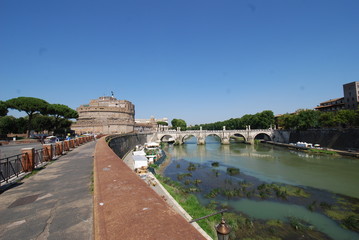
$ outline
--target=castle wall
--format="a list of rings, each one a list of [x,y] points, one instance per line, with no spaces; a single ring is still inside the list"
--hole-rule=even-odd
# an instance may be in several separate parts
[[[131,102],[124,100],[118,100],[113,97],[100,97],[99,99],[91,100],[89,104],[80,106],[77,110],[79,115],[77,122],[72,125],[72,129],[78,134],[85,133],[108,134],[123,133],[133,132],[135,120],[134,121],[135,110],[134,106]]]

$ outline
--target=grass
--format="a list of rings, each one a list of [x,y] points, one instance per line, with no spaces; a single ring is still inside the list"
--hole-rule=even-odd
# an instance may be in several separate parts
[[[336,152],[322,149],[320,149],[311,148],[306,151],[313,153],[327,154],[331,155],[335,155],[337,154]]]
[[[36,168],[30,173],[25,176],[24,179],[28,178],[35,175],[36,174],[42,170],[46,168],[44,167],[39,167],[41,168]]]
[[[202,206],[194,195],[185,193],[182,187],[178,188],[178,185],[169,180],[164,178],[160,175],[156,175],[157,178],[162,184],[165,188],[172,196],[194,219],[202,217],[213,213],[214,210]],[[198,222],[202,229],[208,233],[211,237],[215,239],[216,233],[214,226],[220,222],[221,217],[216,215],[199,221]],[[171,185],[174,184],[175,186]]]
[[[91,175],[91,180],[89,188],[90,191],[93,195],[94,189],[94,173],[92,170]]]
[[[272,220],[268,220],[266,223],[267,225],[272,226],[283,226],[283,222],[281,220],[273,219]]]
[[[190,216],[194,219],[209,215],[217,211],[218,206],[217,202],[213,201],[207,206],[202,206],[194,194],[188,194],[184,188],[177,182],[172,181],[168,178],[160,175],[156,175],[156,177],[161,183],[164,187],[171,195],[184,209]],[[252,229],[254,225],[252,220],[241,215],[227,212],[223,214],[224,219],[225,217],[226,222],[231,228],[230,239],[236,239],[236,232],[241,230]],[[217,234],[214,226],[221,222],[221,215],[218,214],[198,221],[197,222],[202,229],[210,236],[214,239],[217,239]],[[222,208],[226,208],[226,206],[221,206]],[[220,191],[218,189],[213,191]]]

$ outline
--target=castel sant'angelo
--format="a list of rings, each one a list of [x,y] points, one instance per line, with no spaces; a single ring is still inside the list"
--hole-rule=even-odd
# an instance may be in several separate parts
[[[104,96],[97,99],[91,100],[89,104],[82,105],[76,109],[79,115],[77,122],[73,124],[71,128],[78,134],[89,133],[100,134],[100,133],[104,134],[123,133],[133,132],[134,128],[135,120],[134,118],[135,114],[135,109],[134,105],[130,102],[126,100],[118,100],[113,96]]]

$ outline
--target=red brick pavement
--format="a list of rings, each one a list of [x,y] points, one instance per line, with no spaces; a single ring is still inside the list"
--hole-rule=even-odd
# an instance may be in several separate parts
[[[95,239],[114,239],[119,240],[124,239],[128,240],[135,239],[177,240],[175,239],[198,240],[205,239],[195,228],[176,212],[157,194],[126,165],[110,148],[105,142],[105,138],[100,138],[96,145],[94,164],[94,229]]]

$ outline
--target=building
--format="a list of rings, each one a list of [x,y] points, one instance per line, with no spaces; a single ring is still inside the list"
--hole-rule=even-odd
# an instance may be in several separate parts
[[[315,108],[316,110],[321,111],[336,111],[344,109],[349,109],[356,110],[358,109],[359,97],[359,82],[357,81],[345,84],[343,86],[344,97],[333,99],[320,103],[320,105]]]
[[[130,102],[126,100],[118,100],[114,97],[105,96],[98,99],[91,100],[89,104],[82,105],[76,109],[79,115],[77,122],[72,125],[72,129],[78,134],[88,133],[101,134],[107,134],[124,133],[133,132],[135,123],[134,119],[135,113],[135,106]]]
[[[344,98],[343,97],[341,98],[331,99],[327,101],[320,103],[321,104],[314,109],[325,112],[330,111],[336,111],[341,110],[345,108],[344,102]]]
[[[161,131],[168,130],[168,118],[155,119],[152,115],[150,119],[135,119],[135,123],[134,130],[138,132],[149,131],[156,131],[160,130]],[[167,126],[161,125],[159,127],[158,122],[163,122],[167,123]]]
[[[358,109],[359,95],[359,82],[355,82],[348,83],[343,85],[344,97],[345,108],[348,109],[352,109],[356,110]]]

